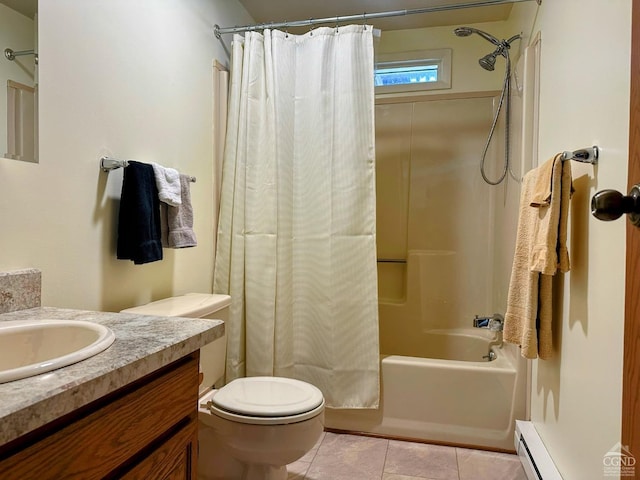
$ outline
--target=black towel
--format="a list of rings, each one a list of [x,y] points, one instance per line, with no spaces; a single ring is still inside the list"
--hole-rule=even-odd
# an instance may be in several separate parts
[[[159,210],[159,199],[152,165],[130,161],[124,171],[119,217],[117,247],[117,259],[130,259],[136,264],[143,264],[163,259],[161,240],[161,228]]]

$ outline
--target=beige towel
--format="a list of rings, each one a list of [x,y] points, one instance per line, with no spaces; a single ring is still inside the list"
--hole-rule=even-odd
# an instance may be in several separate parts
[[[537,180],[536,170],[532,170],[524,176],[521,188],[520,206],[515,250],[508,295],[503,334],[504,340],[521,346],[521,354],[526,358],[536,358],[538,350],[537,329],[536,325],[538,304],[539,279],[540,273],[530,271],[529,256],[535,223],[537,219],[537,209],[530,207],[530,200],[533,196]]]
[[[538,357],[543,360],[550,359],[553,355],[552,326],[553,299],[552,294],[553,276],[543,274],[539,274],[539,292],[538,315]]]
[[[530,205],[538,209],[537,219],[533,227],[532,249],[530,255],[530,267],[532,271],[536,271],[548,275],[554,275],[559,266],[562,273],[569,271],[569,259],[566,242],[569,201],[572,189],[571,182],[571,167],[570,162],[562,162],[562,155],[558,154],[533,171],[536,178]]]
[[[556,164],[556,157],[547,161],[537,168],[532,192],[531,193],[530,205],[534,207],[547,206],[550,204],[552,193],[552,178]]]
[[[550,358],[552,354],[552,276],[558,269],[562,272],[569,271],[569,259],[566,245],[569,199],[571,192],[571,172],[569,162],[562,162],[561,156],[557,155],[538,168],[532,170],[525,175],[522,186],[516,245],[510,283],[504,329],[504,341],[521,345],[521,354],[526,358]]]

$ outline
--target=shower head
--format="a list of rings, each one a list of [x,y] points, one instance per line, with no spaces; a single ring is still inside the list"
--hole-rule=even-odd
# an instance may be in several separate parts
[[[497,47],[493,52],[486,55],[479,59],[480,66],[486,70],[490,71],[494,70],[497,57],[502,56],[508,59],[508,52],[513,41],[521,38],[521,35],[515,35],[506,40],[499,40],[495,37],[483,31],[467,26],[455,28],[454,31],[455,35],[461,37],[471,36],[474,32]]]
[[[469,36],[474,33],[475,33],[496,46],[498,46],[502,43],[497,38],[487,33],[477,29],[470,27],[465,26],[463,27],[459,27],[453,30],[456,36],[463,37]]]
[[[491,53],[490,53],[479,59],[479,63],[481,67],[488,71],[493,71],[495,68],[495,66],[497,55],[495,51]]]
[[[453,30],[456,36],[463,37],[470,36],[473,32],[471,28],[469,27],[459,27]]]

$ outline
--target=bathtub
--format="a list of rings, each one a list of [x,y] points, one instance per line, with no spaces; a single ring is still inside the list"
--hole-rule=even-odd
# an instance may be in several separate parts
[[[517,349],[509,345],[502,347],[491,345],[494,336],[489,332],[472,329],[453,329],[424,332],[424,350],[420,356],[381,355],[381,389],[380,408],[376,410],[326,409],[325,424],[328,429],[374,434],[389,437],[513,452],[513,436],[516,418],[524,418],[524,402],[517,400],[525,398],[525,379],[519,374]],[[488,355],[491,350],[496,358],[490,361],[481,357]]]

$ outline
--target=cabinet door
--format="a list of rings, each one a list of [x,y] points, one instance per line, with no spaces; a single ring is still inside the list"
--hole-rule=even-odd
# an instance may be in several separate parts
[[[122,476],[122,480],[196,480],[197,448],[197,421],[194,417],[190,422],[154,450],[131,470]]]

